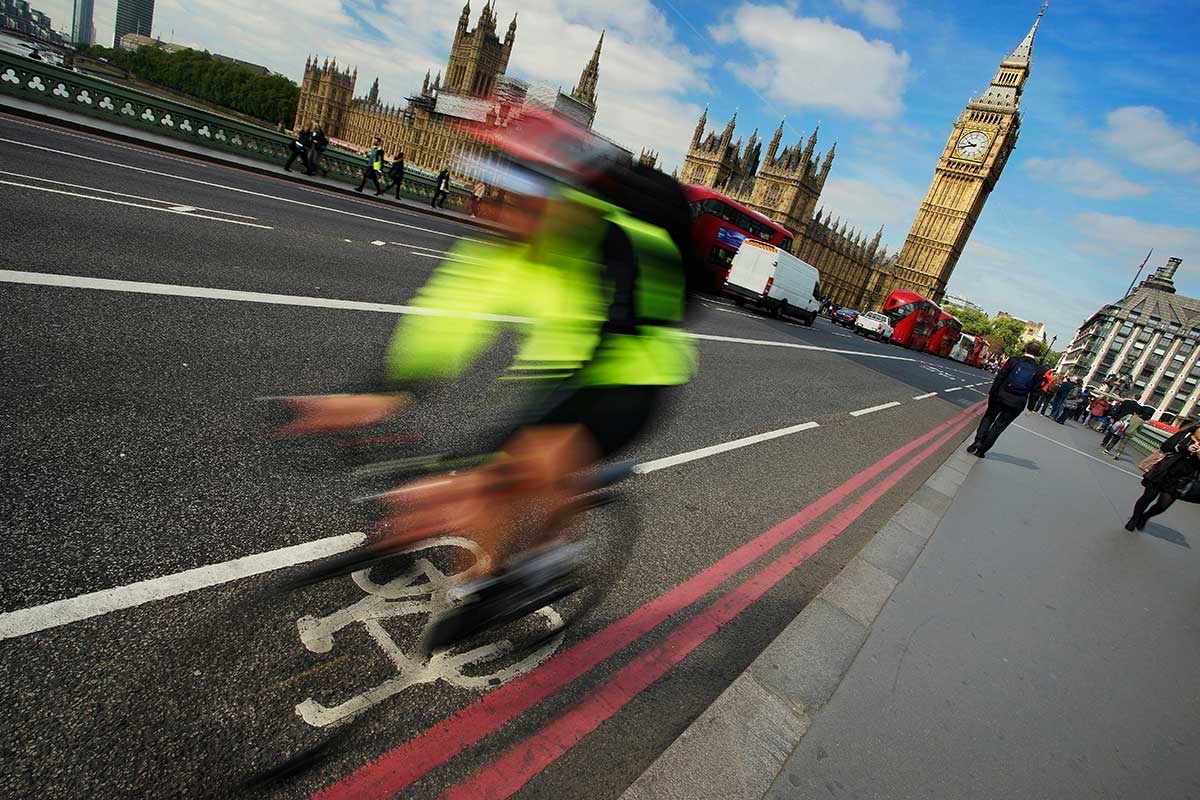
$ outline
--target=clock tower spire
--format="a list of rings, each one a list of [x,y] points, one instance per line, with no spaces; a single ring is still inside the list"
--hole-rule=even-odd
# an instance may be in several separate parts
[[[933,179],[897,259],[896,281],[898,287],[911,289],[940,303],[950,278],[990,193],[995,186],[1016,143],[1021,122],[1019,102],[1030,72],[1034,40],[1048,4],[1044,2],[1027,34],[1011,53],[1002,60],[987,90],[969,102],[956,121],[936,168]]]

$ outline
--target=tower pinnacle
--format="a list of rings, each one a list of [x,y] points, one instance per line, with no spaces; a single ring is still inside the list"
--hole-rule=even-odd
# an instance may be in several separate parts
[[[599,63],[605,31],[602,31],[591,58],[584,68],[578,83],[571,92],[571,96],[580,102],[594,108],[596,104],[595,96],[599,74]]]

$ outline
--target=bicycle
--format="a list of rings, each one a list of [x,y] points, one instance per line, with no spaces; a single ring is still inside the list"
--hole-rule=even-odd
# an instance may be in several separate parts
[[[456,557],[478,555],[465,540],[426,531],[415,537],[383,529],[357,548],[290,571],[239,608],[245,614],[299,600],[311,603],[341,578],[377,588],[405,584],[397,600],[375,599],[371,617],[381,615],[391,603],[413,602],[413,575],[430,570],[426,561],[439,561],[432,573],[442,575],[419,600],[421,611],[404,611],[410,616],[428,616],[420,635],[395,643],[416,670],[465,660],[471,672],[456,683],[468,689],[493,686],[539,664],[559,647],[570,627],[587,620],[608,595],[632,556],[640,529],[620,485],[634,472],[629,462],[601,466],[569,478],[570,501],[556,513],[535,513],[521,522],[516,551],[496,574],[470,584],[470,593],[458,597],[446,584],[462,573],[462,565],[448,566]],[[278,730],[279,719],[264,722],[278,731],[261,738],[280,743],[277,749],[255,740],[253,764],[241,773],[238,791],[268,790],[303,777],[337,754],[346,738],[366,720],[373,705],[364,705],[310,733]],[[328,437],[325,443],[343,463],[357,464],[351,473],[357,481],[380,487],[469,468],[486,470],[497,463],[496,455],[439,453],[380,459],[379,438],[370,433]],[[503,498],[521,489],[506,479],[504,469],[494,469],[488,496]],[[373,510],[395,499],[395,489],[357,497],[356,506]],[[300,703],[295,714],[314,728],[313,718]],[[379,583],[376,573],[402,577]],[[364,464],[363,449],[372,456]]]

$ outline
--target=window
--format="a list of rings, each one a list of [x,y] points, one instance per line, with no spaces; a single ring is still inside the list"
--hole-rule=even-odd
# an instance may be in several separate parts
[[[1161,325],[1162,321],[1161,317],[1153,316],[1153,315],[1149,317],[1149,323],[1153,326]]]
[[[690,179],[692,183],[702,183],[705,175],[705,170],[703,166],[696,166],[693,171]]]
[[[781,192],[779,184],[771,184],[766,194],[765,202],[769,204],[773,204],[779,201]]]

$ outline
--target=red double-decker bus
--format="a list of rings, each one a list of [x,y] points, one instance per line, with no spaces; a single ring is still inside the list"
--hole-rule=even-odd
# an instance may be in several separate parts
[[[916,293],[904,290],[896,290],[889,295],[883,304],[882,313],[887,316],[893,329],[892,342],[916,350],[926,350],[942,312],[936,303]]]
[[[742,242],[749,238],[779,247],[790,252],[794,235],[762,215],[707,187],[696,185],[684,185],[683,189],[690,208],[692,238],[697,254],[703,262],[708,278],[706,289],[717,292],[724,286],[732,260]]]
[[[947,358],[962,334],[962,323],[954,316],[942,310],[934,327],[934,331],[930,338],[926,349],[930,353]]]

